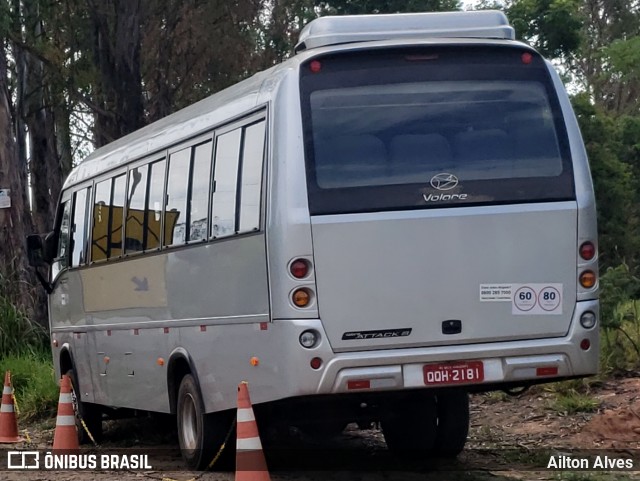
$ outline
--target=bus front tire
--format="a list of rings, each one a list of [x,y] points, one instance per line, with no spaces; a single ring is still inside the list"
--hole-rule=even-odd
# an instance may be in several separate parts
[[[75,419],[79,444],[91,444],[93,442],[87,432],[88,429],[97,444],[102,438],[103,431],[102,428],[102,411],[98,405],[81,401],[81,396],[78,387],[79,386],[75,370],[71,369],[65,373],[70,378],[72,386],[72,402],[75,414]],[[85,426],[82,425],[82,421],[84,421]]]
[[[182,379],[178,393],[176,410],[177,415],[178,440],[183,458],[188,466],[193,469],[202,470],[206,469],[220,448],[233,422],[233,411],[210,414],[205,413],[204,404],[199,388],[192,374],[187,374]],[[233,449],[228,444],[214,467],[215,469],[228,468],[233,458]]]

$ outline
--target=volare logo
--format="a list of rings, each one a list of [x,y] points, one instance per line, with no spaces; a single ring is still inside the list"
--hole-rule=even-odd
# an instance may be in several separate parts
[[[423,197],[426,202],[434,202],[452,200],[463,200],[467,199],[467,194],[439,194],[435,195],[431,194],[423,194]]]
[[[442,191],[450,190],[454,188],[458,185],[458,178],[454,175],[450,173],[439,173],[432,177],[430,181],[431,186],[435,189]]]

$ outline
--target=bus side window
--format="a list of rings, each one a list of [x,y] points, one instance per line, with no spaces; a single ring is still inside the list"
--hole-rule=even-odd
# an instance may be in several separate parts
[[[78,266],[84,264],[87,260],[87,247],[86,243],[87,237],[87,224],[88,222],[87,199],[90,198],[91,187],[78,191],[74,196],[73,234],[72,249],[72,257],[71,266]]]
[[[111,218],[110,237],[110,241],[109,245],[110,249],[109,258],[116,258],[121,256],[123,251],[123,247],[122,243],[123,239],[123,213],[125,197],[126,181],[126,175],[121,175],[114,178],[113,189],[113,193],[110,212]]]
[[[239,158],[242,129],[239,128],[219,136],[216,143],[215,156],[214,190],[212,196],[212,234],[214,238],[232,235],[236,232],[236,211],[237,189]]]
[[[191,176],[190,206],[189,235],[188,241],[194,241],[206,239],[208,230],[208,213],[209,185],[211,176],[212,142],[208,141],[195,147],[193,157],[193,164]]]
[[[55,279],[58,274],[69,265],[69,249],[71,241],[71,200],[67,200],[64,205],[62,217],[59,230],[58,247],[57,254],[52,266],[52,279]]]
[[[150,171],[149,178],[149,192],[147,202],[145,223],[144,244],[144,249],[148,250],[160,248],[162,214],[163,204],[165,169],[165,159],[149,164]],[[167,212],[165,222],[165,230],[168,229],[172,230],[172,226],[175,221],[175,216]]]
[[[148,169],[148,165],[143,165],[136,168],[131,169],[129,173],[129,184],[126,202],[127,209],[125,227],[125,253],[128,254],[144,251],[144,235],[146,232],[145,227]]]
[[[171,221],[165,225],[165,236],[163,242],[163,246],[174,246],[184,244],[186,240],[187,216],[187,193],[191,153],[190,147],[171,154],[169,158],[169,164],[166,201],[165,211],[167,216],[165,220],[168,221],[171,216]]]
[[[107,260],[109,252],[109,210],[111,194],[111,178],[96,184],[94,204],[91,252],[91,261],[97,261]]]
[[[260,208],[263,166],[265,135],[265,120],[249,126],[245,128],[243,147],[241,184],[239,232],[249,232],[259,229],[260,223]]]

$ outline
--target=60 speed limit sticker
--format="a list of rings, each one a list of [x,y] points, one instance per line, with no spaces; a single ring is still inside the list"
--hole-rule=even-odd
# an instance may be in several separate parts
[[[562,301],[563,285],[559,283],[541,284],[543,283],[534,283],[530,284],[513,284],[512,289],[513,294],[512,301],[512,314],[517,315],[557,315],[562,314]]]

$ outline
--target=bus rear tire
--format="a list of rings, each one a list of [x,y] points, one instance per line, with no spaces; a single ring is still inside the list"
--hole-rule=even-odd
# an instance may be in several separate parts
[[[469,409],[469,396],[467,392],[461,391],[453,391],[448,393],[438,394],[436,398],[438,418],[438,425],[436,435],[435,450],[435,454],[440,457],[447,458],[454,458],[463,451],[468,436],[470,416]]]
[[[91,433],[96,443],[101,441],[103,432],[102,427],[102,412],[99,406],[91,403],[81,402],[78,380],[74,370],[70,369],[65,373],[70,378],[72,386],[72,403],[74,409],[78,440],[80,444],[92,444],[93,442],[87,431]],[[86,428],[82,424],[83,420]]]
[[[392,406],[393,411],[381,423],[383,434],[389,450],[404,457],[414,457],[418,459],[431,455],[435,446],[437,429],[437,408],[435,396],[429,395],[427,396],[413,396],[405,402],[401,402]]]
[[[199,470],[205,470],[219,450],[233,422],[233,411],[209,414],[205,413],[204,405],[199,388],[192,374],[187,374],[182,379],[178,392],[176,412],[177,418],[178,440],[182,455],[189,468]],[[227,444],[220,458],[212,468],[228,468],[233,459],[233,448]]]

